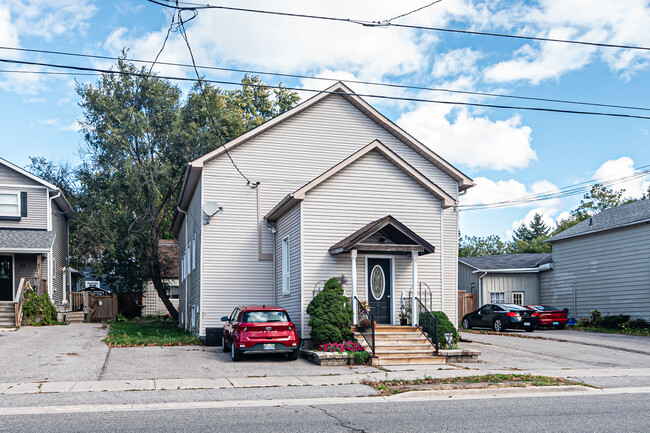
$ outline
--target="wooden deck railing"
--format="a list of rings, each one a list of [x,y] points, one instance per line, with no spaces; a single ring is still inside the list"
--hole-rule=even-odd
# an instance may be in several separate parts
[[[29,286],[29,282],[25,278],[21,278],[18,288],[17,292],[16,292],[13,300],[15,309],[15,326],[20,327],[22,319],[22,306],[24,297],[25,289],[26,291],[25,285]]]

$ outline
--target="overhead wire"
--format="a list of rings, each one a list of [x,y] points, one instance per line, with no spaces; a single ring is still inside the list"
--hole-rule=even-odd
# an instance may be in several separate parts
[[[443,1],[441,0],[437,0],[405,13],[399,15],[384,21],[387,23],[391,23],[393,21],[418,12],[429,7],[441,2]]]
[[[544,107],[539,107],[493,104],[473,102],[432,99],[400,96],[393,96],[369,93],[351,93],[339,91],[332,91],[268,84],[254,84],[250,83],[246,86],[268,89],[272,88],[315,93],[326,93],[344,96],[356,96],[376,99],[435,104],[469,106],[487,108],[516,110],[579,115],[591,115],[595,116],[650,120],[650,116],[646,116],[623,113],[572,110]],[[135,72],[115,71],[117,70],[70,65],[62,65],[49,63],[0,58],[0,63],[6,63],[39,66],[90,72],[98,72],[110,74],[123,74],[135,76],[146,76],[147,74]],[[227,85],[240,86],[241,82],[236,82],[224,80],[204,79],[199,80],[185,77],[158,75],[157,77],[164,79],[189,82],[206,82]]]
[[[333,82],[341,81],[353,84],[357,84],[391,88],[469,95],[532,101],[600,107],[644,111],[650,111],[650,107],[645,107],[616,104],[537,97],[488,92],[483,92],[402,84],[398,83],[386,83],[371,81],[337,78],[320,77],[301,74],[282,73],[266,71],[215,66],[197,65],[200,69],[271,76],[309,80]],[[59,51],[0,46],[0,50],[4,50],[66,56],[84,58],[117,61],[119,57],[96,55]],[[192,68],[192,65],[182,63],[157,61],[158,65],[172,66]],[[151,64],[152,60],[136,59],[132,58],[128,60],[137,63]]]
[[[650,51],[650,47],[624,44],[614,44],[588,41],[553,38],[490,32],[434,27],[415,25],[391,23],[387,23],[383,21],[359,20],[345,18],[278,11],[259,9],[232,7],[232,6],[214,5],[181,1],[174,4],[161,0],[145,0],[147,2],[174,9],[193,9],[197,10],[206,9],[213,9],[289,17],[349,23],[361,25],[367,27],[393,27],[427,31],[444,32],[451,33],[514,39],[547,42],[551,42],[573,44],[606,48],[624,49]]]

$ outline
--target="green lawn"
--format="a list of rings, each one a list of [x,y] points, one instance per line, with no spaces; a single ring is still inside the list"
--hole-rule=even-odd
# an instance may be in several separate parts
[[[186,332],[176,326],[173,322],[165,321],[161,319],[133,319],[133,320],[117,322],[117,321],[110,322],[110,331],[107,338],[104,341],[109,347],[156,346],[202,345],[201,340],[194,335]]]

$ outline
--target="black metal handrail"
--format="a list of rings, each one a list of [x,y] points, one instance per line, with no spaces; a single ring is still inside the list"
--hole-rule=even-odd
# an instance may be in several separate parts
[[[423,282],[419,282],[418,285],[417,297],[421,299],[424,298],[424,302],[425,306],[429,304],[429,307],[433,308],[433,291],[427,283]],[[413,290],[413,286],[412,285],[408,293],[408,299],[411,299],[412,294]],[[422,296],[424,292],[424,297]]]
[[[427,338],[434,347],[437,355],[439,353],[439,349],[438,326],[438,315],[433,315],[421,301],[418,297],[415,297],[416,300],[423,309],[427,313],[432,317],[434,325],[434,339],[432,340],[430,336],[425,333],[423,327],[418,323],[418,327],[421,331]],[[416,313],[411,313],[414,314]],[[412,319],[413,321],[413,316]]]
[[[353,296],[357,304],[357,312],[364,312],[370,321],[371,336],[371,340],[364,334],[364,330],[360,327],[357,322],[357,326],[361,334],[371,348],[373,357],[375,354],[375,324],[373,316],[371,315],[369,311],[364,308],[357,296]]]

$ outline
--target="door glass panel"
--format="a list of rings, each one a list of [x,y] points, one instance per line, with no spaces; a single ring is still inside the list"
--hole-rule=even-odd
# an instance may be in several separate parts
[[[375,265],[371,272],[371,292],[373,296],[377,301],[383,298],[385,287],[385,276],[383,270],[380,265]]]
[[[7,280],[11,278],[11,265],[10,260],[4,259],[5,258],[1,259],[0,260],[0,279],[3,280]]]

